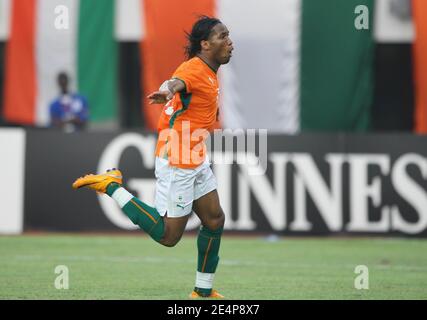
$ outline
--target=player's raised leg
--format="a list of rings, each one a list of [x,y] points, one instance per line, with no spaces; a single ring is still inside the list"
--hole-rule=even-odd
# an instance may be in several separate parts
[[[192,298],[202,297],[223,298],[223,296],[216,291],[212,289],[215,274],[219,260],[219,252],[225,217],[220,205],[217,191],[214,190],[194,201],[193,205],[193,209],[200,219],[202,224],[200,228],[197,240],[198,256],[198,263],[197,268],[195,289],[190,296]]]
[[[87,175],[76,180],[73,184],[73,188],[78,189],[78,188],[87,187],[100,193],[104,193],[108,195],[116,201],[122,210],[134,224],[138,226],[145,231],[156,241],[166,246],[171,247],[175,245],[180,239],[183,233],[188,220],[188,216],[173,218],[162,217],[155,208],[146,204],[135,197],[122,186],[122,173],[116,169],[112,169],[103,174],[96,175],[92,174]]]

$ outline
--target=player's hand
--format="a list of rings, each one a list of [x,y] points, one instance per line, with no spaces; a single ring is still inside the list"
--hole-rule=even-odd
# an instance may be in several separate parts
[[[147,97],[149,100],[149,104],[164,104],[166,103],[173,98],[173,94],[169,91],[156,91],[147,96]]]

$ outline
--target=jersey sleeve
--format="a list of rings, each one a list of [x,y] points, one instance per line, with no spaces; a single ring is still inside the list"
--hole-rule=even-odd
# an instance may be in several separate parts
[[[172,77],[175,78],[182,80],[185,84],[187,93],[193,92],[194,90],[197,86],[199,82],[198,80],[197,82],[198,76],[199,78],[200,71],[197,67],[192,64],[184,64],[186,65],[181,65],[175,72]]]

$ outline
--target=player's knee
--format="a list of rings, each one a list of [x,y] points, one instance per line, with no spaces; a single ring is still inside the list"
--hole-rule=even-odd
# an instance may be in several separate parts
[[[170,235],[170,236],[165,237],[161,240],[161,244],[162,244],[167,247],[173,247],[180,241],[181,237],[181,236],[174,235]]]
[[[168,247],[173,247],[177,244],[176,243],[169,241],[171,240],[163,239],[160,243],[165,246]]]
[[[177,243],[178,242],[174,242],[167,240],[169,241],[162,241],[162,244],[167,247],[174,247]]]
[[[225,220],[225,216],[223,212],[222,213],[222,209],[220,212],[220,216],[219,216],[217,224],[218,224],[217,227],[217,229],[225,227],[224,226]]]
[[[209,229],[212,230],[217,230],[221,228],[223,228],[225,221],[225,216],[221,209],[219,212],[212,217],[212,218],[208,220],[205,226]]]

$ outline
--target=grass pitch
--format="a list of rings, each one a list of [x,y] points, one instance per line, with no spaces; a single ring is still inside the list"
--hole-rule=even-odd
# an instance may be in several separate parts
[[[423,299],[427,299],[427,240],[365,238],[361,239],[347,238],[281,238],[277,241],[268,241],[264,238],[225,237],[222,242],[220,264],[218,268],[214,286],[229,299]],[[186,299],[194,284],[197,251],[195,237],[187,236],[174,248],[164,248],[145,236],[110,236],[54,235],[0,237],[0,299]],[[369,290],[358,290],[353,286],[357,275],[354,268],[359,265],[367,265],[369,272]],[[69,271],[69,290],[59,290],[55,288],[55,268],[59,265],[66,265]]]

